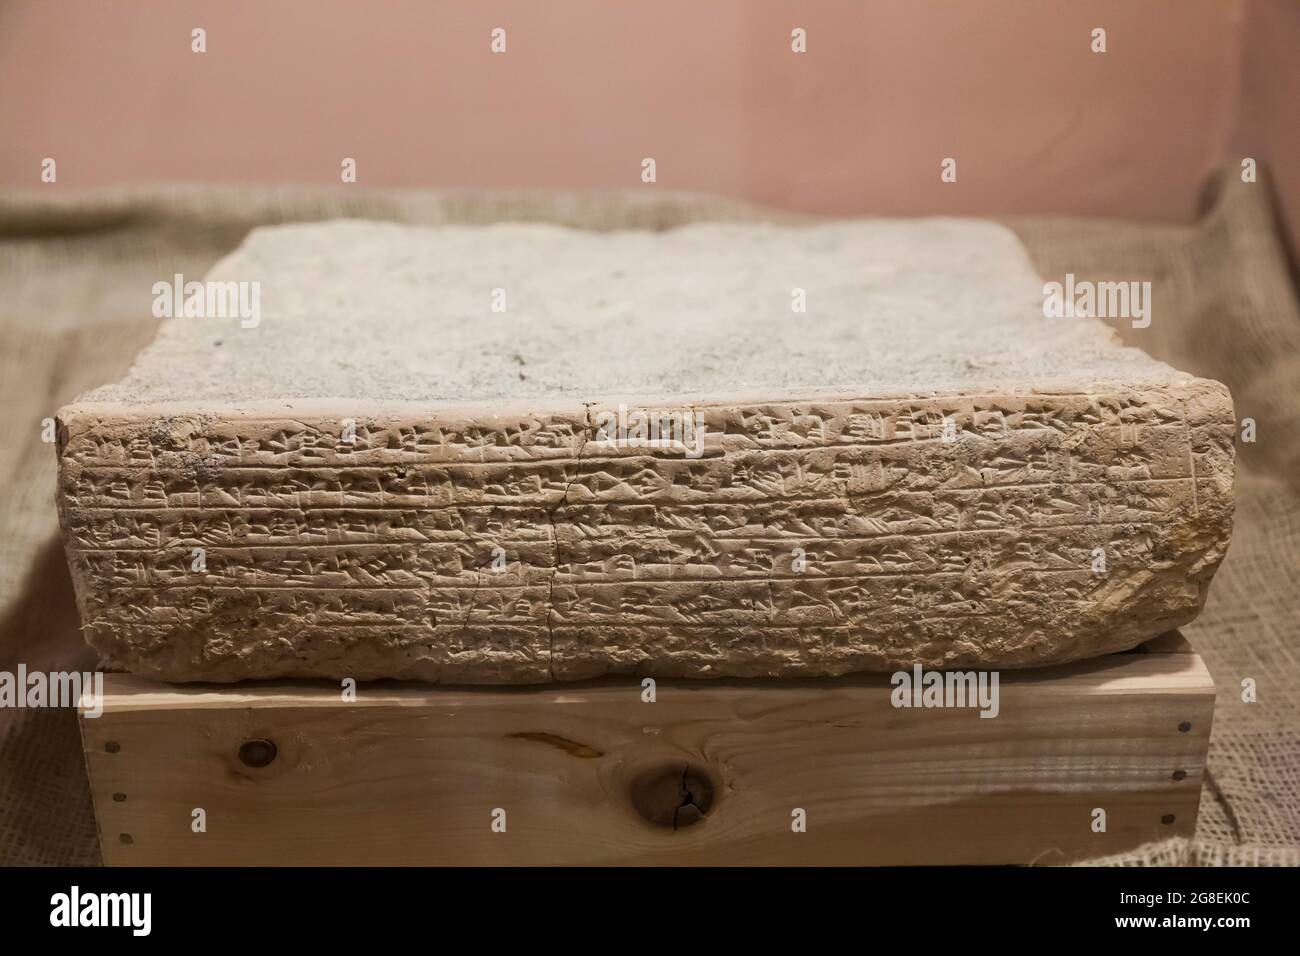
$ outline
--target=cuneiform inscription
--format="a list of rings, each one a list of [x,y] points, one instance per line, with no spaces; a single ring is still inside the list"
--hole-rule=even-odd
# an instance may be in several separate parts
[[[955,396],[931,399],[704,405],[705,454],[692,460],[666,449],[596,446],[590,424],[603,405],[529,416],[319,415],[304,423],[271,416],[115,415],[93,408],[64,418],[60,507],[88,633],[109,658],[137,670],[186,679],[188,659],[212,679],[283,675],[409,676],[450,680],[545,680],[643,666],[638,640],[676,647],[674,628],[696,641],[685,657],[705,662],[703,672],[829,673],[916,660],[945,665],[1000,656],[1009,663],[1047,663],[1050,631],[1085,632],[1140,598],[1148,609],[1144,627],[1162,629],[1193,611],[1224,546],[1230,513],[1231,419],[1198,383],[1096,395]],[[512,646],[529,664],[512,671]],[[1094,567],[1097,550],[1107,556],[1105,574]]]

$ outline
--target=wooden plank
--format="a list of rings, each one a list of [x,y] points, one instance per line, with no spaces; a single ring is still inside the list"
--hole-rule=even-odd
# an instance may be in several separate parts
[[[343,702],[336,684],[169,685],[110,674],[103,716],[80,721],[107,864],[799,864],[1054,863],[1127,849],[1146,841],[1193,832],[1213,710],[1214,684],[1194,653],[1121,654],[1051,669],[1000,674],[998,717],[982,719],[975,708],[895,709],[886,674],[819,681],[660,681],[654,703],[643,702],[641,684],[625,680],[501,689],[362,684],[356,702]],[[273,741],[275,758],[260,768],[241,760],[241,746]],[[1092,831],[1094,807],[1106,810],[1106,832]],[[206,811],[206,832],[192,832],[193,809]],[[807,832],[791,831],[795,810],[806,811]],[[493,811],[505,810],[505,832],[493,832]]]

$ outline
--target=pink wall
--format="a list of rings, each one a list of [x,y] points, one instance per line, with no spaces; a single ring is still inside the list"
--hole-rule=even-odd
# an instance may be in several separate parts
[[[1250,0],[1242,44],[1243,58],[1239,103],[1232,139],[1233,155],[1251,156],[1268,165],[1273,175],[1284,225],[1287,229],[1294,266],[1300,262],[1300,175],[1300,0]]]
[[[0,7],[0,187],[67,188],[175,180],[338,183],[340,158],[356,157],[362,186],[638,187],[642,156],[658,160],[658,188],[712,190],[811,211],[888,213],[1065,211],[1175,220],[1191,217],[1205,174],[1243,134],[1236,116],[1247,9],[1276,0],[697,0],[449,0],[445,2],[322,0],[9,0]],[[40,161],[49,155],[58,161],[58,186],[40,186]],[[941,184],[938,164],[945,155],[958,159],[958,183]],[[508,29],[508,54],[489,53],[489,30]],[[790,29],[807,29],[809,53],[790,53]],[[208,53],[190,53],[190,29],[207,28]],[[1089,52],[1090,29],[1108,30],[1108,53]]]

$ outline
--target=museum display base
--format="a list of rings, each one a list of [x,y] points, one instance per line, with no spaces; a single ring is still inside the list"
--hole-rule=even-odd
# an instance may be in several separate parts
[[[1000,672],[995,706],[932,706],[885,673],[824,680],[641,681],[627,678],[521,687],[454,687],[382,682],[349,688],[322,681],[171,686],[121,674],[107,675],[101,716],[79,721],[106,865],[488,865],[578,864],[781,865],[1055,864],[1124,851],[1155,839],[1193,834],[1214,708],[1215,687],[1200,657],[1174,632],[1129,652],[1038,670]]]

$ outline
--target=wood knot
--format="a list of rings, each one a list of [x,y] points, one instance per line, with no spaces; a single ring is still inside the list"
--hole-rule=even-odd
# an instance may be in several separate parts
[[[278,749],[272,741],[260,738],[246,741],[240,746],[238,754],[240,761],[247,766],[253,768],[263,768],[269,765],[276,757]]]
[[[658,767],[639,775],[631,785],[631,799],[638,813],[651,823],[676,830],[702,821],[713,806],[716,788],[710,773],[699,767],[677,763]]]

